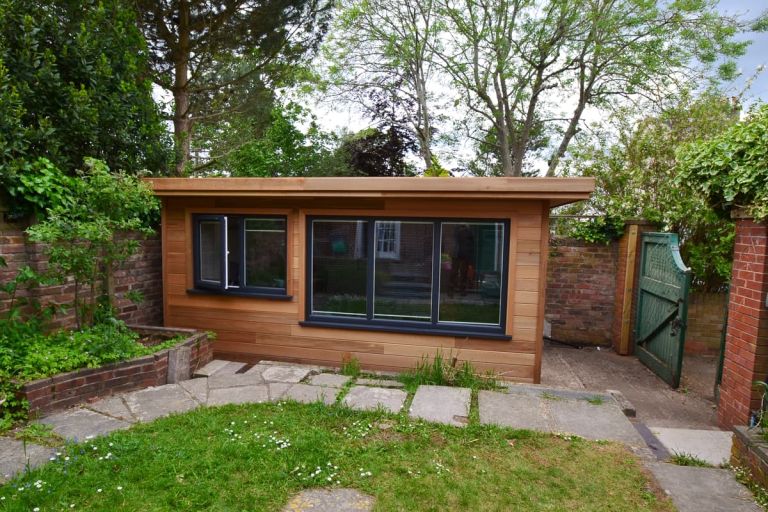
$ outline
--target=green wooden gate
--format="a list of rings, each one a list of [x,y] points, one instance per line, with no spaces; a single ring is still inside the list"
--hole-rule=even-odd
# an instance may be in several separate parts
[[[638,291],[637,315],[634,332],[636,354],[643,363],[674,388],[679,386],[682,367],[683,348],[686,330],[688,293],[691,282],[691,271],[684,264],[679,252],[678,235],[670,233],[644,233],[642,239]]]

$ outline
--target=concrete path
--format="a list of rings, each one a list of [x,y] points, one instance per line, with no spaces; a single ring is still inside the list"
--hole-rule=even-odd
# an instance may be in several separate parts
[[[756,504],[749,490],[735,480],[733,474],[730,470],[680,466],[671,464],[656,463],[647,465],[661,487],[671,498],[679,512],[762,512],[763,509]]]
[[[731,455],[733,433],[725,431],[669,428],[657,427],[651,427],[650,430],[670,454],[682,454],[691,455],[713,466],[718,466],[729,463]]]
[[[621,356],[609,349],[598,350],[593,347],[577,349],[545,342],[542,363],[542,385],[580,390],[603,391],[609,389],[619,390],[636,408],[637,418],[649,427],[686,428],[705,430],[718,430],[713,392],[716,370],[716,361],[714,357],[700,356],[686,356],[684,360],[681,386],[676,390],[672,389],[633,356]]]
[[[307,403],[320,401],[328,405],[339,403],[357,410],[383,409],[393,413],[401,412],[409,395],[392,379],[356,379],[332,373],[323,373],[320,367],[264,361],[254,366],[224,361],[214,361],[195,373],[199,378],[114,396],[43,418],[40,422],[51,426],[52,431],[69,440],[80,441],[175,413],[182,413],[203,406],[289,400]],[[481,423],[547,432],[574,434],[590,439],[618,441],[625,444],[643,460],[682,512],[726,510],[737,512],[757,510],[747,490],[735,481],[730,471],[675,466],[659,463],[638,431],[648,430],[633,425],[622,411],[625,406],[606,392],[564,389],[531,385],[509,385],[503,390],[478,392],[478,413]],[[470,389],[427,385],[418,387],[407,412],[410,417],[463,427],[469,422],[472,394]],[[655,427],[656,434],[668,451],[684,452],[717,464],[724,454],[725,436],[715,431],[679,431],[675,429]],[[26,468],[45,463],[51,456],[54,450],[31,444],[24,447],[20,441],[0,437],[0,483]],[[295,497],[284,510],[368,510],[373,502],[364,497],[327,493],[322,490],[310,490]],[[709,446],[711,453],[696,450],[694,441]]]
[[[300,493],[291,499],[283,510],[283,512],[367,512],[373,509],[374,501],[373,497],[362,493],[354,489],[308,489]]]

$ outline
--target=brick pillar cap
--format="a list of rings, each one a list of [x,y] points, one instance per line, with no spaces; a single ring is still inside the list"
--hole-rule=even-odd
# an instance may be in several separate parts
[[[748,214],[746,208],[736,208],[730,211],[730,217],[735,220],[751,220],[755,218],[752,215]],[[761,222],[766,224],[766,221]]]

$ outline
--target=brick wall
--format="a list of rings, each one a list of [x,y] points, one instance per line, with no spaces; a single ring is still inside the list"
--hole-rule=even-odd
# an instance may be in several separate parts
[[[685,353],[696,354],[715,355],[719,354],[727,300],[727,295],[723,293],[690,292],[689,296],[688,317],[685,346]]]
[[[736,220],[736,232],[726,338],[726,345],[718,411],[719,424],[726,428],[748,424],[751,412],[760,409],[761,392],[753,385],[753,381],[764,381],[768,376],[768,307],[766,303],[768,292],[768,223],[756,223],[750,219],[740,218]]]
[[[561,341],[584,344],[611,345],[611,327],[614,316],[614,305],[616,296],[617,242],[608,245],[590,244],[579,240],[555,238],[550,241],[550,252],[547,270],[547,280],[545,317],[551,326],[551,338]]]
[[[114,275],[114,287],[118,299],[115,305],[118,311],[118,317],[129,323],[149,325],[162,325],[163,321],[162,293],[161,244],[158,236],[140,241],[140,250],[131,258]],[[0,228],[0,254],[6,261],[8,268],[0,268],[0,284],[13,278],[23,266],[28,265],[39,272],[46,268],[47,261],[43,253],[43,246],[28,241],[22,229],[5,225]],[[64,305],[73,302],[75,289],[73,283],[43,287],[20,291],[18,296],[34,298],[42,304],[53,304]],[[70,307],[68,311],[58,314],[54,321],[55,326],[74,326],[74,314]],[[140,304],[135,304],[123,297],[130,291],[137,291],[143,293],[144,299]],[[3,293],[0,297],[0,315],[8,311],[9,300]]]

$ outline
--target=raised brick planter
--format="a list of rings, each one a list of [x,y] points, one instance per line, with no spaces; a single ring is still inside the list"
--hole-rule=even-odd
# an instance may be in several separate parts
[[[746,427],[738,426],[733,428],[734,435],[733,440],[731,462],[733,465],[745,467],[751,471],[753,479],[759,484],[764,487],[768,487],[768,443],[757,428],[751,430]]]
[[[37,415],[63,409],[87,401],[92,398],[175,382],[185,377],[189,378],[194,371],[212,360],[213,352],[207,333],[193,330],[145,326],[130,326],[142,335],[158,334],[163,335],[187,334],[187,338],[175,346],[150,355],[111,364],[96,368],[86,368],[26,383],[21,389],[20,395],[28,400],[30,415]]]

